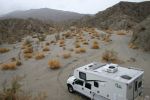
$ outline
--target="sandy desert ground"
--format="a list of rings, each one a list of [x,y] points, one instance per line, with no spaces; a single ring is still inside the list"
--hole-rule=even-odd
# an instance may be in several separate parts
[[[149,52],[145,52],[139,49],[132,49],[128,47],[129,42],[131,38],[131,33],[126,33],[126,35],[121,35],[115,34],[111,34],[110,39],[113,41],[108,42],[102,41],[101,36],[108,33],[96,29],[96,31],[100,37],[91,38],[91,35],[87,32],[83,32],[83,34],[82,38],[86,40],[89,44],[85,45],[80,42],[81,47],[85,48],[87,52],[79,53],[75,53],[75,50],[71,50],[75,48],[75,47],[74,43],[76,39],[74,38],[78,36],[73,36],[69,39],[65,39],[65,49],[64,47],[60,47],[58,41],[55,45],[55,43],[50,43],[49,47],[50,51],[44,52],[45,56],[45,58],[38,60],[34,59],[34,57],[28,60],[24,59],[21,47],[22,43],[22,42],[11,45],[10,44],[6,44],[0,45],[0,47],[10,48],[10,51],[6,53],[0,54],[0,63],[6,63],[11,59],[9,58],[17,57],[18,53],[21,52],[21,59],[22,65],[15,70],[0,70],[0,88],[2,88],[2,83],[6,80],[10,80],[12,77],[17,76],[24,76],[24,79],[22,81],[23,86],[22,88],[27,91],[31,91],[33,93],[44,92],[47,96],[47,100],[81,100],[86,99],[86,98],[78,94],[70,94],[67,89],[66,82],[68,76],[72,73],[74,69],[83,65],[93,62],[93,61],[102,62],[101,57],[102,59],[102,54],[107,50],[113,50],[117,52],[118,54],[118,58],[121,62],[119,64],[120,66],[127,67],[135,67],[143,69],[145,71],[144,76],[144,95],[150,95],[150,62],[150,54]],[[33,47],[34,51],[42,51],[42,48],[45,43],[56,39],[54,35],[48,35],[45,42],[40,42],[37,46],[33,41]],[[57,59],[59,60],[61,64],[61,68],[59,69],[53,70],[48,67],[48,61],[51,59]],[[62,53],[65,51],[69,52],[71,53],[71,57],[67,59],[62,58]],[[98,49],[91,49],[91,48],[93,41],[97,41],[100,48]],[[31,40],[35,40],[35,37],[34,39]]]

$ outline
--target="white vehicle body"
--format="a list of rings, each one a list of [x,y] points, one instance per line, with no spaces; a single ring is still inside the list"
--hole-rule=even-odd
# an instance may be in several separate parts
[[[77,91],[78,92],[94,100],[134,100],[141,95],[142,95],[143,91],[143,77],[144,71],[140,70],[141,69],[129,68],[121,67],[116,64],[102,64],[94,62],[94,63],[89,64],[78,68],[74,70],[73,76],[70,76],[68,80],[67,79],[67,84],[69,92]]]

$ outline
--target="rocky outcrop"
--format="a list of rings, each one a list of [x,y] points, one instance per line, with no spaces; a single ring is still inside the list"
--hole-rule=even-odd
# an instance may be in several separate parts
[[[131,40],[131,44],[132,43],[138,46],[142,49],[146,51],[150,51],[150,14],[147,18],[136,26],[135,27],[133,30],[133,35]]]

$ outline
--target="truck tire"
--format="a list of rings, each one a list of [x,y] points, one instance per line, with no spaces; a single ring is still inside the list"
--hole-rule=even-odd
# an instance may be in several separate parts
[[[70,93],[74,93],[74,90],[72,86],[70,85],[68,85],[68,90]]]

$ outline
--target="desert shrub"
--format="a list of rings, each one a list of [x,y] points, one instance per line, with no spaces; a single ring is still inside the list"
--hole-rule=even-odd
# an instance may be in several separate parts
[[[106,42],[110,42],[112,40],[110,38],[111,34],[106,34],[102,37],[103,39],[102,40]]]
[[[86,49],[84,48],[78,48],[80,49],[80,53],[85,53],[86,51]]]
[[[71,57],[71,53],[67,52],[63,52],[62,56],[63,56],[64,59],[67,59]]]
[[[99,45],[97,41],[94,41],[92,45],[92,49],[99,49]]]
[[[16,60],[15,62],[17,66],[21,66],[22,64],[23,63],[19,60]]]
[[[31,47],[26,47],[28,48],[24,49],[23,53],[24,51],[24,55],[26,53],[32,53],[33,52],[33,48]]]
[[[24,55],[24,59],[25,58],[27,59],[32,58],[32,53],[25,53]]]
[[[76,54],[80,53],[80,49],[78,48],[76,48],[75,51],[75,53],[78,53]]]
[[[1,67],[2,70],[15,70],[17,67],[15,62],[10,62],[8,63],[2,64]]]
[[[102,55],[102,61],[109,62],[113,62],[113,63],[117,62],[118,59],[117,52],[116,52],[112,50],[106,50]]]
[[[79,43],[76,43],[75,46],[77,48],[81,47]]]
[[[45,93],[41,93],[41,92],[36,95],[33,96],[31,93],[31,92],[24,91],[21,87],[22,87],[21,80],[25,77],[15,76],[17,77],[13,77],[11,81],[9,81],[5,80],[2,85],[2,89],[0,91],[0,100],[46,100],[47,97]]]
[[[59,44],[64,44],[66,42],[63,40],[59,40]]]
[[[128,47],[134,49],[138,49],[138,46],[133,43],[129,43]]]
[[[38,53],[35,55],[35,59],[38,60],[42,59],[46,56],[42,53]]]
[[[46,42],[45,45],[48,46],[51,44],[48,42]]]
[[[0,53],[5,53],[11,50],[7,48],[0,48]]]
[[[12,79],[10,86],[6,86],[9,85],[5,82],[3,85],[3,89],[0,93],[0,100],[18,100],[17,97],[18,97],[17,94],[21,89],[20,90],[21,86],[20,81],[21,78],[16,77]]]
[[[45,47],[44,46],[43,51],[49,51],[49,47]]]
[[[83,41],[84,46],[85,45],[86,45],[90,44],[86,41]]]
[[[125,35],[127,34],[123,31],[119,31],[118,30],[117,35]]]
[[[86,51],[86,49],[84,48],[76,48],[75,51],[75,53],[85,53]]]
[[[48,62],[49,68],[53,69],[57,69],[61,67],[60,61],[56,59],[52,59],[54,60],[51,60]]]

